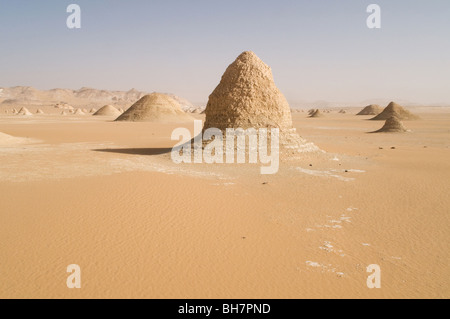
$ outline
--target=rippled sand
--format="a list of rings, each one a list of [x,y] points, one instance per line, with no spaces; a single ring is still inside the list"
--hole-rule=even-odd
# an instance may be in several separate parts
[[[327,114],[324,118],[310,119],[301,113],[293,114],[298,133],[327,152],[327,159],[306,155],[303,161],[281,165],[278,175],[261,176],[257,165],[241,165],[173,164],[167,151],[175,142],[169,141],[172,130],[180,125],[157,125],[146,123],[116,123],[104,118],[82,117],[35,116],[30,118],[0,117],[0,132],[19,138],[27,138],[26,143],[10,143],[0,147],[0,297],[85,298],[119,297],[172,298],[444,298],[450,298],[449,267],[450,112],[443,110],[421,113],[422,120],[404,123],[411,132],[403,134],[366,134],[382,127],[382,122],[366,121],[367,117],[348,114]],[[82,289],[71,290],[66,287],[66,267],[71,264],[79,264],[82,271]],[[381,265],[383,288],[371,290],[366,287],[366,267],[371,264]]]

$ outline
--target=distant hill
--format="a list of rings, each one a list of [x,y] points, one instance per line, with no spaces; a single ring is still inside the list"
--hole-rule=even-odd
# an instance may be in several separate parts
[[[70,105],[74,107],[97,108],[107,105],[111,105],[125,109],[129,107],[145,95],[152,93],[150,92],[143,92],[133,89],[126,91],[117,91],[101,90],[92,88],[84,87],[78,90],[64,89],[57,88],[49,90],[42,91],[32,87],[18,86],[7,88],[0,88],[0,107],[42,106],[45,107],[56,106],[57,104]],[[191,110],[197,108],[185,99],[172,94],[166,94],[176,99],[180,103],[183,110]]]

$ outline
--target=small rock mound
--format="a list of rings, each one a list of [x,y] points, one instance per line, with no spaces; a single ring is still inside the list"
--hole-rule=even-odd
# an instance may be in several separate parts
[[[27,116],[32,116],[32,113],[26,108],[24,107],[20,109],[18,113],[18,115]]]
[[[129,108],[129,109],[117,118],[116,121],[150,122],[185,122],[192,121],[195,119],[183,111],[177,101],[171,97],[167,95],[159,93],[153,93],[143,97]]]
[[[377,115],[383,112],[383,108],[381,106],[374,104],[367,106],[357,114],[355,115]]]
[[[122,114],[118,109],[111,105],[105,105],[93,114],[93,116],[119,116]]]
[[[380,130],[373,132],[376,133],[383,133],[381,132],[388,133],[402,133],[407,131],[404,126],[400,119],[395,116],[392,116],[386,120],[385,124]]]
[[[315,111],[311,113],[309,117],[312,118],[317,118],[322,117],[324,116],[321,111],[317,109],[316,111],[315,109]]]
[[[394,102],[391,102],[384,110],[384,111],[375,117],[370,120],[386,120],[392,117],[396,117],[400,120],[415,120],[419,118],[419,117],[413,114],[399,105]]]

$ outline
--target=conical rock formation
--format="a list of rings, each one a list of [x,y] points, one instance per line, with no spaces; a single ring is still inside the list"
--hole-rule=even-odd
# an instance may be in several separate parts
[[[376,115],[380,114],[383,110],[383,108],[378,105],[373,104],[367,106],[356,115]]]
[[[111,105],[105,105],[93,114],[93,116],[116,116],[116,117],[122,114],[118,109]]]
[[[385,124],[380,130],[373,132],[376,133],[387,132],[400,133],[405,132],[407,131],[404,126],[400,119],[399,120],[396,116],[392,116],[386,120]]]
[[[157,93],[153,93],[143,97],[129,108],[129,109],[117,118],[116,121],[127,121],[170,122],[183,122],[192,121],[195,119],[182,110],[179,103],[168,95]]]
[[[203,131],[212,128],[219,128],[226,136],[226,129],[230,128],[247,130],[251,128],[257,130],[261,128],[278,128],[280,133],[280,150],[282,154],[292,154],[304,151],[318,151],[317,147],[311,143],[306,143],[296,132],[292,125],[291,111],[288,102],[275,84],[271,69],[252,52],[243,52],[225,71],[219,84],[211,94],[205,111],[206,117]]]
[[[370,120],[386,120],[393,116],[397,117],[400,120],[414,120],[419,118],[419,117],[413,114],[399,105],[394,102],[391,102],[384,110],[384,111],[375,117]]]
[[[312,118],[317,118],[322,117],[324,116],[321,111],[317,109],[317,110],[311,113],[309,117]]]
[[[19,110],[18,115],[27,116],[32,116],[32,114],[27,108],[23,107]]]

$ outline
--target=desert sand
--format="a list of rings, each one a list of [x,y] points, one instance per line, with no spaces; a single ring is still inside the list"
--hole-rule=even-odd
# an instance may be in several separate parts
[[[209,100],[205,114],[186,114],[175,97],[149,96],[133,91],[112,96],[107,92],[88,89],[60,91],[67,98],[56,105],[53,90],[45,93],[15,88],[18,98],[9,98],[0,109],[26,108],[30,116],[0,113],[0,298],[450,298],[449,266],[450,148],[450,107],[418,107],[413,110],[401,109],[401,113],[421,120],[407,122],[408,131],[398,134],[368,134],[380,129],[380,122],[370,120],[374,115],[354,116],[362,109],[326,110],[327,116],[311,119],[301,112],[291,113],[289,105],[273,81],[270,68],[250,53],[243,53],[227,70]],[[174,164],[169,154],[175,143],[170,137],[174,129],[183,127],[194,133],[194,118],[223,129],[227,125],[272,126],[295,136],[296,151],[308,141],[315,151],[303,152],[295,160],[283,161],[277,174],[261,176],[258,164]],[[123,114],[140,121],[116,121],[116,114],[93,116],[83,111],[85,107],[102,105],[118,96],[128,110]],[[72,264],[81,266],[82,289],[68,289],[66,267]],[[382,289],[367,288],[367,266],[380,264]],[[400,118],[389,117],[383,128],[404,130]],[[158,118],[162,114],[177,119],[177,123]],[[39,103],[25,95],[40,93]],[[395,104],[386,110],[399,110]],[[34,114],[38,108],[46,114]]]
[[[450,141],[449,137],[450,111],[433,109],[426,113],[420,113],[422,120],[407,123],[411,132],[400,134],[366,134],[379,128],[380,123],[354,116],[333,114],[311,121],[300,114],[293,114],[293,125],[302,136],[336,157],[336,161],[322,162],[307,158],[294,166],[281,167],[278,175],[262,176],[254,166],[174,165],[164,152],[175,143],[168,138],[176,125],[118,122],[91,117],[73,118],[44,115],[38,117],[0,117],[1,132],[17,138],[32,138],[38,143],[2,145],[0,177],[0,244],[1,268],[0,297],[87,298],[119,297],[174,298],[373,298],[449,298],[449,219]],[[82,290],[68,290],[65,284],[67,265],[77,263],[82,267]],[[371,290],[366,287],[366,266],[378,263],[382,269],[382,289]]]

